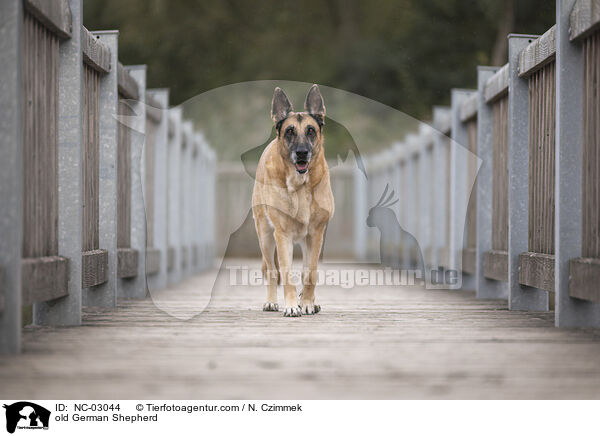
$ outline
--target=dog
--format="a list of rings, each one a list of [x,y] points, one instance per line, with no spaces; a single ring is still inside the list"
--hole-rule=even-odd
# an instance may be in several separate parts
[[[278,86],[274,92],[271,109],[271,116],[276,128],[276,138],[264,149],[258,164],[252,198],[252,210],[262,256],[262,270],[267,286],[267,300],[263,307],[263,311],[278,311],[277,288],[279,281],[283,282],[285,307],[283,315],[287,317],[297,317],[303,314],[311,315],[320,311],[320,306],[316,304],[314,291],[318,276],[317,268],[327,224],[334,214],[334,200],[330,182],[329,171],[324,152],[324,135],[325,105],[318,86],[313,84],[306,97],[303,112],[294,112],[287,95]],[[296,285],[291,281],[291,272],[294,243],[300,244],[303,256],[302,291],[298,300]],[[275,260],[275,250],[277,254],[277,264]]]

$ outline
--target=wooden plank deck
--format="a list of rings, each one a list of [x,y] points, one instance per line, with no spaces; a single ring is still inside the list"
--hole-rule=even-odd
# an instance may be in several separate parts
[[[600,398],[600,330],[558,330],[552,326],[553,313],[508,312],[505,302],[475,300],[473,293],[385,287],[359,287],[349,290],[331,287],[316,289],[323,311],[317,315],[293,319],[260,310],[266,293],[262,287],[226,286],[227,272],[220,274],[218,289],[206,311],[190,320],[177,319],[160,310],[151,300],[121,301],[115,310],[87,312],[82,327],[62,328],[27,328],[24,336],[24,354],[0,357],[0,397],[20,399],[58,398],[123,399],[169,398],[174,399],[221,399],[478,398]],[[200,275],[157,297],[160,307],[182,314],[201,306],[208,296],[198,290],[205,289],[209,278]],[[190,303],[190,295],[198,298]]]

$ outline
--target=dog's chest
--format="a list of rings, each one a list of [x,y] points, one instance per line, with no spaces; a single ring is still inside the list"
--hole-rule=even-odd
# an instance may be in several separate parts
[[[291,180],[288,180],[288,194],[291,208],[295,212],[294,217],[299,225],[301,233],[306,231],[310,221],[311,211],[311,206],[313,198],[311,190],[309,188],[307,183],[297,183],[301,180],[295,179]]]

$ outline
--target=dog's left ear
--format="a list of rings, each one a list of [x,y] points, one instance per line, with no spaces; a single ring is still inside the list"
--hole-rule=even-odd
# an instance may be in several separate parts
[[[311,115],[318,121],[321,127],[324,123],[325,114],[326,112],[324,102],[318,86],[319,85],[314,84],[310,89],[306,97],[304,106],[306,111]]]

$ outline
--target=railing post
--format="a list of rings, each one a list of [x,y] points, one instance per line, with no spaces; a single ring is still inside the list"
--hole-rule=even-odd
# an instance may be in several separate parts
[[[119,284],[119,296],[127,298],[143,298],[147,295],[146,276],[146,222],[143,189],[143,181],[145,177],[145,159],[144,150],[145,146],[146,110],[145,102],[146,80],[146,65],[125,67],[137,85],[139,93],[139,100],[127,100],[134,114],[129,118],[127,123],[131,129],[131,244],[131,248],[137,252],[137,273],[134,277],[122,278]]]
[[[117,177],[118,109],[118,84],[117,75],[118,53],[118,39],[119,31],[101,31],[92,33],[101,42],[110,49],[110,71],[100,77],[98,106],[99,118],[99,246],[108,252],[108,262],[105,282],[83,291],[83,305],[87,306],[110,307],[116,306],[117,300]]]
[[[374,247],[375,243],[376,229],[366,226],[366,222],[370,209],[373,205],[373,201],[376,201],[379,197],[373,200],[373,197],[377,195],[375,192],[377,179],[376,166],[376,159],[375,155],[364,156],[364,162],[368,177],[365,183],[365,208],[364,212],[365,224],[365,261],[376,261],[379,259],[378,246],[376,255]]]
[[[198,183],[197,188],[196,201],[198,205],[198,223],[196,224],[199,234],[199,267],[201,271],[207,268],[209,264],[209,236],[212,231],[209,227],[210,223],[210,214],[212,211],[209,201],[209,194],[211,167],[209,163],[210,151],[207,145],[203,134],[199,134],[199,159],[198,163],[199,167]]]
[[[401,143],[400,146],[402,150],[399,163],[400,169],[399,168],[400,176],[399,187],[400,207],[398,219],[401,226],[407,232],[407,226],[409,222],[409,214],[411,213],[412,205],[410,202],[410,170],[410,163],[411,155],[409,147],[409,138],[407,137],[405,142]],[[402,241],[399,248],[399,266],[403,269],[408,269],[410,265],[410,261],[408,249],[405,243]]]
[[[68,259],[68,273],[67,285],[68,295],[48,302],[34,303],[33,323],[40,325],[81,325],[82,287],[82,143],[83,138],[82,125],[83,58],[81,45],[82,5],[81,0],[70,0],[73,32],[70,39],[61,42],[59,46],[58,109],[58,255]]]
[[[167,153],[168,143],[168,114],[169,92],[167,89],[153,89],[149,91],[156,102],[160,105],[159,109],[162,114],[160,121],[156,127],[154,141],[154,208],[153,212],[154,216],[154,248],[159,251],[160,260],[159,271],[147,278],[148,284],[148,289],[151,291],[163,289],[167,287],[167,254],[168,250],[167,225],[167,216],[168,206],[167,202],[168,194],[167,195],[168,185],[167,179],[168,171],[168,157]]]
[[[191,206],[190,202],[191,178],[190,179],[193,142],[193,126],[191,121],[185,120],[183,123],[183,136],[181,146],[181,157],[179,170],[180,182],[180,217],[181,239],[180,252],[181,250],[181,271],[183,277],[187,277],[191,270],[191,249],[192,245],[191,236],[189,232],[190,210]]]
[[[419,162],[419,200],[420,212],[419,221],[420,225],[419,238],[419,243],[421,247],[425,272],[429,270],[433,264],[432,261],[432,234],[431,230],[432,220],[432,179],[432,167],[433,139],[429,127],[422,123],[420,131],[421,155]]]
[[[180,198],[180,166],[182,135],[182,109],[178,107],[169,110],[169,128],[171,132],[168,149],[168,284],[176,284],[181,279],[181,255],[180,251],[181,239],[180,216],[181,211]]]
[[[583,50],[580,42],[571,42],[569,34],[570,14],[576,0],[557,0],[556,59],[556,157],[555,161],[556,171],[555,246],[555,324],[559,327],[600,327],[600,304],[569,297],[570,260],[582,256],[582,189],[583,123],[584,61]]]
[[[472,186],[468,177],[468,160],[470,156],[468,149],[468,133],[465,125],[460,118],[460,108],[463,101],[475,92],[471,90],[453,89],[451,95],[451,139],[452,137],[450,160],[450,238],[449,269],[457,271],[460,278],[455,289],[475,289],[475,282],[474,275],[463,272],[462,263],[467,208]]]
[[[448,229],[449,207],[449,197],[446,195],[449,190],[448,182],[449,178],[448,170],[449,166],[449,139],[446,135],[451,114],[451,108],[438,106],[433,108],[433,127],[437,130],[434,132],[433,167],[433,190],[434,204],[433,208],[434,214],[434,232],[432,236],[434,243],[435,259],[434,266],[448,268],[449,264],[448,256],[449,252],[448,242],[449,238]]]
[[[400,224],[400,220],[402,207],[401,188],[401,169],[400,162],[403,152],[401,146],[397,143],[392,146],[390,151],[391,155],[390,157],[391,167],[391,177],[390,184],[395,193],[394,199],[399,200],[396,204],[392,206],[392,208]],[[394,248],[393,257],[393,262],[394,268],[399,268],[401,260],[401,237],[400,232],[396,230],[393,233],[394,239],[393,244]]]
[[[201,243],[200,228],[202,224],[199,204],[201,200],[200,196],[202,180],[202,169],[200,164],[202,156],[201,155],[202,138],[200,132],[194,132],[194,136],[193,159],[191,163],[192,167],[190,177],[191,183],[189,195],[191,212],[190,217],[190,224],[189,226],[193,243],[192,250],[192,264],[191,273],[197,273],[200,269],[200,251]]]
[[[509,97],[508,120],[509,129],[508,138],[508,206],[509,233],[508,244],[508,269],[509,309],[514,310],[534,310],[543,311],[548,310],[548,295],[546,291],[519,284],[519,254],[528,251],[529,169],[529,92],[528,81],[519,77],[519,57],[522,50],[536,38],[536,36],[510,34],[509,39]]]
[[[206,142],[207,154],[208,152],[207,166],[209,167],[208,176],[206,210],[208,215],[207,240],[208,246],[207,263],[207,267],[213,267],[215,262],[216,250],[216,243],[215,239],[216,231],[216,215],[215,211],[216,207],[216,189],[217,167],[217,156],[215,151]]]
[[[211,248],[210,239],[214,233],[213,221],[211,217],[214,213],[214,198],[211,192],[211,186],[214,186],[212,179],[214,175],[214,164],[211,162],[212,154],[211,150],[206,141],[204,134],[200,132],[197,134],[198,154],[196,172],[197,174],[194,191],[194,200],[196,213],[196,217],[193,226],[196,230],[197,234],[198,260],[197,271],[203,271],[211,266]]]
[[[367,180],[366,175],[357,170],[353,172],[354,203],[353,214],[354,256],[357,261],[362,261],[366,260],[367,254],[367,229],[366,222],[368,215],[367,192]]]
[[[506,282],[486,278],[484,274],[483,262],[484,254],[492,249],[492,243],[493,185],[494,152],[493,148],[495,135],[493,123],[493,107],[486,102],[485,93],[485,86],[488,80],[500,68],[494,67],[478,66],[478,116],[477,120],[478,126],[477,138],[478,146],[478,155],[482,162],[477,178],[477,213],[476,224],[477,228],[476,273],[476,292],[477,298],[492,299],[504,299],[508,297],[508,290]]]
[[[411,150],[412,172],[413,175],[410,180],[414,180],[414,186],[412,187],[413,197],[412,207],[410,211],[411,215],[411,222],[412,234],[417,240],[421,252],[416,254],[417,258],[420,255],[424,260],[424,252],[425,246],[424,242],[425,238],[423,220],[424,206],[423,189],[425,185],[423,172],[425,155],[425,147],[423,135],[419,132],[414,137],[413,149]],[[419,259],[411,257],[411,262],[419,264]],[[410,254],[415,256],[415,253]]]
[[[207,215],[203,205],[206,200],[206,196],[205,191],[207,182],[206,177],[205,153],[203,133],[197,131],[196,136],[197,155],[195,160],[194,177],[194,187],[192,196],[194,207],[194,215],[192,227],[195,235],[196,253],[196,260],[195,271],[199,272],[203,270],[205,261],[204,244],[206,220]]]
[[[395,182],[396,177],[395,166],[395,152],[393,147],[385,150],[382,154],[382,158],[384,166],[384,170],[383,174],[385,183],[390,185],[389,186],[388,192],[393,192],[395,194],[389,199],[395,201],[398,197],[398,191]],[[391,222],[388,223],[387,233],[389,240],[386,245],[387,246],[386,250],[388,255],[388,259],[386,265],[396,268],[399,264],[399,259],[400,255],[399,244],[400,237],[397,227]],[[394,213],[397,216],[398,205],[399,201],[397,203],[389,207]]]
[[[419,243],[418,224],[418,186],[414,185],[418,182],[418,167],[419,139],[416,134],[410,134],[406,140],[406,152],[404,168],[405,169],[404,188],[404,200],[405,212],[403,215],[404,220],[401,224],[404,230],[412,235]],[[402,258],[401,265],[403,269],[411,269],[413,263],[413,259],[410,245],[406,244],[402,247]]]
[[[0,232],[2,239],[0,246],[0,353],[19,353],[21,348],[21,268],[23,223],[22,188],[23,181],[22,166],[22,102],[23,98],[21,90],[22,36],[23,9],[21,0],[7,0],[0,3],[0,54],[2,58],[0,65],[0,142],[0,221]]]

